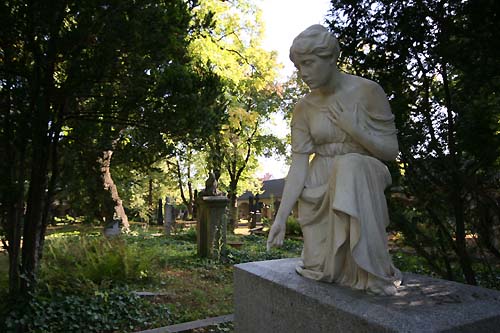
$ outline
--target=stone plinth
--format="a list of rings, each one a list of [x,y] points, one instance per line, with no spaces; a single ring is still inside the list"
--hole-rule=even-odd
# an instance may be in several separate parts
[[[197,218],[197,250],[198,256],[212,258],[217,250],[225,243],[225,239],[226,227],[224,221],[225,210],[229,200],[223,196],[203,196],[197,200],[198,209]]]
[[[395,296],[373,296],[341,286],[306,279],[295,272],[295,265],[299,259],[283,259],[236,265],[234,282],[235,304],[235,333],[278,333],[361,332],[500,332],[500,292],[443,280],[412,274],[404,274],[404,283]]]
[[[163,221],[165,232],[166,235],[170,235],[173,227],[175,223],[175,214],[174,207],[170,202],[170,198],[168,197],[167,196],[166,201],[164,207],[164,221]]]

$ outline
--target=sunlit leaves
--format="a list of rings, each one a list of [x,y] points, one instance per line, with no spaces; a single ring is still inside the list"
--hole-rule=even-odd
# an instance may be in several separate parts
[[[204,61],[210,63],[211,68],[221,76],[226,88],[226,97],[228,101],[227,110],[228,119],[226,124],[220,128],[218,137],[213,138],[214,142],[210,143],[210,156],[219,169],[224,166],[224,170],[229,173],[230,183],[236,184],[244,172],[251,172],[248,168],[250,159],[255,159],[255,155],[261,152],[258,142],[261,128],[270,113],[276,111],[278,106],[275,82],[278,67],[275,53],[265,51],[261,45],[263,30],[260,10],[252,2],[245,0],[233,2],[227,2],[212,0],[199,1],[196,11],[197,18],[212,14],[216,24],[213,28],[192,42],[190,46],[191,52]],[[222,176],[222,183],[226,182]]]

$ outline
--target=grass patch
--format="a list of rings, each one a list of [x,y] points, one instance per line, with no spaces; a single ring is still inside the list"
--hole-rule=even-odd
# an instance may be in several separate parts
[[[47,235],[36,297],[30,307],[13,312],[4,320],[6,330],[22,322],[35,332],[63,332],[65,327],[73,332],[125,332],[174,324],[233,313],[233,264],[244,262],[300,256],[301,241],[286,240],[283,249],[266,252],[266,238],[259,236],[231,236],[231,240],[243,243],[239,249],[228,247],[226,254],[218,260],[198,258],[196,254],[196,234],[194,229],[189,229],[167,238],[154,228],[150,231],[139,228],[130,234],[108,239],[92,228],[75,229],[74,225],[69,228],[59,228]],[[221,332],[231,331],[231,323],[217,327],[207,328],[206,332]],[[155,292],[156,296],[139,299],[132,291],[144,291]],[[114,308],[127,309],[122,322],[114,314]]]

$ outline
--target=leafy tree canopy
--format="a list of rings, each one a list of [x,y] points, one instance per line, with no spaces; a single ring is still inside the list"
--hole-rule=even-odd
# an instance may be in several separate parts
[[[348,70],[379,82],[389,96],[399,131],[400,150],[399,167],[393,165],[394,175],[402,190],[393,196],[393,221],[419,253],[424,256],[437,272],[450,279],[457,278],[456,267],[460,268],[461,274],[468,283],[477,283],[466,235],[474,235],[480,247],[487,249],[499,259],[499,253],[493,242],[500,217],[498,172],[500,147],[500,104],[498,98],[500,67],[500,35],[496,27],[499,23],[499,2],[490,0],[472,1],[353,1],[332,0],[330,27],[339,38],[342,50],[341,65]]]
[[[97,157],[106,162],[101,168],[108,168],[114,151],[124,160],[140,165],[155,160],[154,154],[162,154],[175,141],[196,142],[206,136],[221,120],[222,110],[218,108],[220,95],[220,80],[203,64],[192,62],[187,49],[189,35],[194,34],[208,21],[191,23],[191,12],[195,3],[181,0],[158,2],[148,0],[130,1],[73,1],[59,0],[50,2],[38,1],[11,1],[0,3],[0,19],[5,26],[0,33],[0,101],[2,108],[0,115],[0,175],[1,179],[0,218],[8,245],[10,260],[10,289],[13,294],[20,290],[25,295],[34,284],[50,210],[56,191],[72,183],[75,178],[90,179]],[[19,269],[21,232],[23,236],[21,271]]]

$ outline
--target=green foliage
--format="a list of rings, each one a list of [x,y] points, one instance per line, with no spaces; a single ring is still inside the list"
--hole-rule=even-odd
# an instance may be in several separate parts
[[[298,221],[295,217],[291,216],[290,215],[287,219],[286,224],[286,234],[292,236],[302,236],[302,231],[300,225]]]
[[[265,216],[264,215],[261,219],[261,221],[264,227],[266,227],[270,228],[272,224],[272,220],[269,218]]]
[[[247,262],[268,260],[300,256],[302,248],[302,242],[299,240],[285,239],[282,247],[278,248],[273,248],[270,252],[266,251],[266,246],[267,238],[262,236],[252,235],[242,236],[243,244],[242,249],[235,249],[228,246],[226,256],[221,259],[229,264],[235,264]]]
[[[170,322],[170,314],[168,308],[164,305],[151,303],[134,294],[129,289],[112,289],[104,291],[97,291],[93,294],[78,295],[57,293],[50,293],[43,296],[41,292],[33,298],[27,308],[17,309],[9,314],[5,322],[4,332],[16,332],[15,328],[20,325],[24,326],[27,331],[44,333],[69,332],[131,332],[152,327],[167,326]]]
[[[427,263],[426,260],[421,257],[417,256],[413,253],[410,254],[403,251],[395,251],[397,252],[391,253],[393,262],[396,267],[400,270],[406,272],[410,272],[418,274],[426,275],[430,276],[435,274],[430,268]]]
[[[396,267],[402,271],[431,276],[439,278],[438,272],[430,265],[428,260],[418,255],[413,251],[410,252],[398,249],[391,251],[393,263]],[[473,266],[478,280],[478,285],[487,288],[498,290],[500,290],[500,265],[493,268],[487,264],[477,263]],[[459,264],[454,264],[451,268],[455,276],[459,277],[457,281],[464,283],[464,279],[460,277],[461,268]]]
[[[234,230],[236,223],[236,213],[235,202],[238,195],[258,184],[253,174],[258,166],[257,156],[274,152],[284,152],[283,144],[274,135],[263,133],[263,126],[273,112],[278,111],[279,99],[276,79],[278,66],[275,53],[264,50],[261,45],[263,34],[262,22],[260,9],[251,1],[245,0],[232,3],[215,0],[202,0],[195,17],[203,17],[210,14],[217,23],[212,30],[192,41],[190,47],[193,53],[212,64],[215,71],[225,83],[227,103],[225,107],[227,122],[218,128],[218,133],[207,141],[208,169],[214,172],[222,190],[228,193],[230,201],[230,227]]]
[[[391,194],[391,219],[394,227],[403,232],[405,239],[429,264],[435,272],[448,279],[463,279],[472,284],[477,283],[475,265],[479,262],[493,270],[500,259],[500,250],[496,241],[499,236],[500,199],[498,171],[500,163],[500,105],[498,97],[500,70],[498,16],[499,2],[487,0],[473,1],[439,1],[431,0],[407,2],[332,0],[330,27],[339,38],[342,50],[340,66],[348,71],[377,81],[385,90],[390,100],[399,133],[400,154],[398,164],[390,165],[395,185]]]
[[[190,227],[185,231],[179,234],[174,236],[174,238],[178,240],[182,240],[192,242],[196,242],[197,233],[196,232],[196,228],[194,227]]]
[[[111,157],[104,163],[97,162],[104,152],[115,153],[113,161],[123,174],[146,168],[160,158],[172,153],[176,143],[181,142],[200,146],[224,118],[221,79],[212,71],[207,63],[192,59],[187,49],[191,34],[196,35],[205,25],[213,26],[209,14],[205,20],[191,24],[192,13],[195,1],[176,0],[159,2],[148,0],[102,1],[98,0],[35,2],[16,0],[0,3],[0,20],[6,24],[0,33],[2,48],[0,99],[2,106],[0,117],[0,179],[0,223],[12,248],[9,252],[18,263],[22,222],[24,231],[21,271],[33,287],[42,251],[45,228],[48,223],[52,204],[58,202],[65,209],[72,209],[74,215],[84,215],[87,221],[112,220],[114,204],[122,201],[114,190],[114,199],[104,188],[102,180],[103,170],[109,170]],[[12,293],[20,291],[28,296],[26,285],[12,283]],[[17,283],[19,274],[14,274],[12,281]]]
[[[158,267],[151,265],[159,254],[156,248],[141,248],[132,244],[127,244],[125,240],[119,237],[110,239],[106,239],[101,236],[87,236],[60,237],[47,240],[42,267],[41,281],[46,284],[49,289],[69,291],[74,290],[91,290],[98,287],[108,287],[133,282],[146,282],[151,280],[155,271]]]
[[[170,188],[169,195],[179,200],[184,207],[182,208],[187,210],[189,216],[191,219],[194,205],[194,189],[203,189],[209,173],[207,170],[206,159],[207,153],[202,150],[198,150],[194,149],[193,145],[179,144],[176,150],[175,156],[167,160],[168,177],[173,181],[175,181],[176,185]]]

